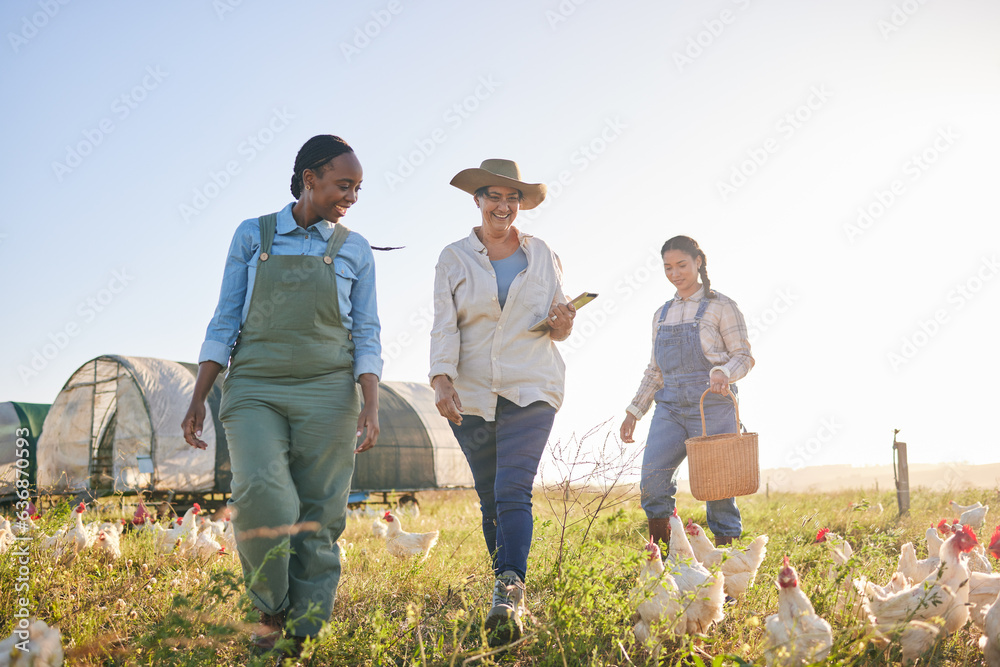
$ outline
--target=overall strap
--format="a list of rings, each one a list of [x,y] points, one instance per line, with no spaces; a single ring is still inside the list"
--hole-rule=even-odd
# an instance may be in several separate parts
[[[270,253],[274,236],[276,231],[276,226],[277,214],[273,213],[258,217],[259,219],[261,246],[261,261],[265,261]]]
[[[658,321],[658,325],[662,323],[669,308],[673,301],[672,299],[666,302],[661,311],[660,317]]]
[[[338,222],[334,225],[334,229],[327,246],[323,260],[327,265],[332,264],[333,260],[337,253],[343,245],[351,231],[346,226]]]
[[[706,295],[701,301],[695,317],[695,322],[700,322],[707,308],[708,304],[708,298]]]

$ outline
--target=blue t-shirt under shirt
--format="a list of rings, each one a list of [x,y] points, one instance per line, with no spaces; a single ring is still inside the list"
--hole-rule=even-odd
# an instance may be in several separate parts
[[[520,246],[516,251],[508,257],[500,260],[490,260],[496,274],[498,293],[498,298],[501,308],[503,308],[506,300],[511,283],[516,276],[527,268],[528,262],[525,252]]]

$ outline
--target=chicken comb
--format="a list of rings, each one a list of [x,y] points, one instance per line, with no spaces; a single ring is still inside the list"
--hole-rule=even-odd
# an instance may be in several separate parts
[[[938,531],[942,533],[946,533],[950,532],[950,526],[948,523],[947,519],[941,519],[936,526]]]
[[[194,511],[195,509],[195,513],[197,513],[201,512],[201,507],[198,503],[194,503],[193,506]]]
[[[831,532],[829,528],[821,528],[816,535],[815,542],[826,542],[826,535]]]
[[[676,506],[675,507],[672,514],[673,517],[678,517],[679,519],[679,515]]]
[[[75,511],[79,513],[83,513],[86,509],[86,507],[85,503],[81,501],[77,507]]]
[[[988,550],[996,558],[1000,561],[1000,524],[995,529],[992,535]]]
[[[960,546],[959,548],[962,553],[967,553],[973,549],[978,543],[976,536],[970,525],[963,525],[960,530],[956,530],[955,533],[958,537]]]

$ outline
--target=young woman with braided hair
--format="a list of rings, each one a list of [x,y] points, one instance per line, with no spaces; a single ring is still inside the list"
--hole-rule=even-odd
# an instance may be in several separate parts
[[[650,534],[653,539],[669,543],[669,518],[674,512],[677,469],[686,456],[685,439],[702,435],[699,402],[705,389],[711,390],[704,402],[707,435],[733,432],[735,425],[735,382],[745,376],[754,365],[744,317],[733,300],[711,289],[705,253],[691,237],[677,236],[668,240],[661,249],[666,276],[676,289],[674,297],[656,311],[653,320],[653,348],[650,362],[620,428],[622,441],[632,443],[635,425],[655,400],[656,405],[645,447],[641,480],[641,504],[647,516]],[[729,544],[742,533],[741,516],[733,498],[706,502],[708,524],[718,546]]]
[[[382,367],[373,255],[367,240],[340,222],[361,191],[362,167],[350,146],[337,136],[321,135],[307,140],[296,157],[290,186],[296,200],[278,212],[245,220],[236,230],[226,263],[219,303],[202,347],[192,402],[182,425],[185,440],[194,448],[208,447],[200,438],[206,412],[205,399],[219,373],[229,365],[219,414],[226,430],[232,468],[231,505],[239,555],[253,602],[260,612],[261,628],[252,641],[259,652],[271,651],[286,629],[294,641],[294,655],[298,655],[306,638],[316,636],[331,612],[340,575],[340,554],[336,541],[345,528],[347,502],[356,454],[374,447],[379,435],[377,386]],[[364,410],[359,405],[358,384],[364,396]],[[291,550],[269,551],[286,543]]]

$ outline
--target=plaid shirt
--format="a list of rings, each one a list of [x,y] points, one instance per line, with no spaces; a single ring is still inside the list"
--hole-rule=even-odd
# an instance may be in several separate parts
[[[716,298],[710,299],[702,319],[699,331],[702,348],[706,358],[713,366],[710,372],[720,370],[733,382],[745,377],[755,364],[751,353],[746,322],[736,303],[726,296],[716,292]],[[652,330],[653,350],[650,362],[645,371],[637,393],[626,410],[639,420],[652,404],[655,394],[663,385],[663,377],[655,359],[655,345],[662,306],[654,313]],[[672,304],[664,319],[663,325],[672,325],[693,322],[701,301],[704,297],[704,288],[700,287],[696,293],[685,299],[675,294]]]

